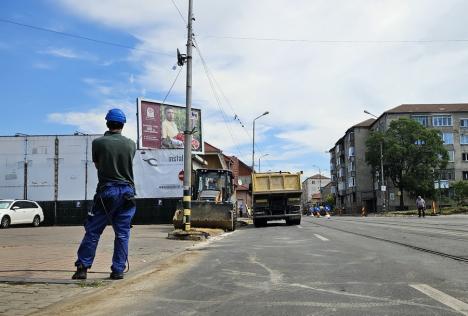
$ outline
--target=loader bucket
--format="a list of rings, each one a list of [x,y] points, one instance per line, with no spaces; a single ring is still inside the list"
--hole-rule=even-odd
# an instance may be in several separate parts
[[[212,228],[218,228],[227,231],[235,231],[237,217],[232,203],[218,203],[202,201],[191,201],[191,227]],[[179,229],[183,228],[183,210],[182,206],[179,206],[176,211],[173,218],[174,228]]]

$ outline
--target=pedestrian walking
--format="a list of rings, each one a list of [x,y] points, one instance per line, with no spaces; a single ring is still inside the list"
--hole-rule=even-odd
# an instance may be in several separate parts
[[[111,224],[115,232],[114,247],[110,279],[122,279],[128,260],[128,246],[130,234],[131,221],[135,213],[136,209],[134,197],[135,193],[133,171],[133,159],[137,148],[133,141],[121,135],[126,119],[124,112],[119,109],[110,109],[105,118],[108,129],[103,136],[96,139],[92,142],[92,157],[98,173],[98,184],[92,208],[89,213],[85,225],[85,234],[78,250],[75,265],[77,269],[71,279],[86,279],[88,269],[92,266],[100,237],[107,224]]]
[[[425,213],[426,205],[425,200],[420,196],[418,196],[416,200],[416,204],[418,211],[418,215],[420,218],[422,214],[423,219],[425,217]]]

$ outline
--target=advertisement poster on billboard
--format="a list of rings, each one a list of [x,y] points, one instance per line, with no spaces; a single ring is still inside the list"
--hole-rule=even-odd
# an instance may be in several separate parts
[[[178,178],[183,169],[183,152],[179,150],[174,149],[172,150],[138,150],[133,160],[136,190],[137,194],[137,198],[181,198],[183,195],[183,181]]]
[[[141,149],[184,149],[184,134],[186,118],[186,112],[185,107],[154,101],[138,98],[137,103],[138,129],[138,147]],[[195,132],[192,136],[192,141],[191,145],[193,153],[199,153],[203,152],[203,144],[201,126],[201,110],[192,108],[191,119],[192,128],[195,128]]]

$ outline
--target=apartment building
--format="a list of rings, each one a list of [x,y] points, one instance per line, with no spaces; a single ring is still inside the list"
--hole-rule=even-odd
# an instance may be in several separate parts
[[[468,103],[458,104],[402,104],[385,112],[375,120],[371,119],[351,127],[330,151],[330,160],[332,175],[333,191],[336,197],[337,206],[353,212],[358,212],[363,205],[368,211],[381,210],[384,202],[388,209],[393,210],[399,207],[399,190],[393,186],[389,179],[385,179],[386,189],[383,194],[380,190],[381,184],[379,174],[372,174],[371,168],[365,163],[365,142],[370,132],[376,130],[385,131],[389,126],[391,121],[404,117],[414,119],[424,126],[438,130],[449,154],[449,162],[447,166],[441,173],[440,179],[435,183],[435,187],[449,188],[452,182],[462,180],[468,180]],[[403,192],[405,205],[414,207],[414,200]],[[349,171],[355,169],[355,174]]]
[[[349,128],[345,133],[345,135],[336,142],[334,147],[330,149],[330,169],[332,186],[331,191],[335,196],[336,207],[342,209],[344,213],[359,213],[364,205],[367,210],[375,210],[376,203],[376,199],[371,169],[365,162],[366,142],[370,132],[370,128],[375,121],[374,119],[368,119]]]

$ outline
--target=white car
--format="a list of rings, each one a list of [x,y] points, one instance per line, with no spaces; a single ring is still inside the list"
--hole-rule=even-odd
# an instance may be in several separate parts
[[[0,200],[0,228],[7,228],[11,225],[18,224],[31,224],[35,227],[39,226],[44,219],[43,210],[36,202],[27,200]]]

